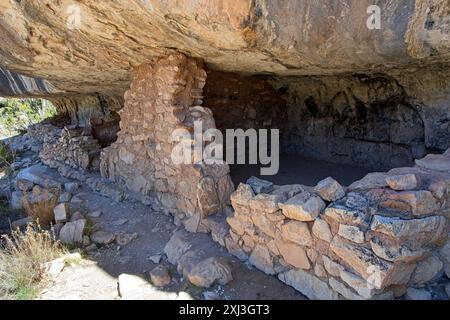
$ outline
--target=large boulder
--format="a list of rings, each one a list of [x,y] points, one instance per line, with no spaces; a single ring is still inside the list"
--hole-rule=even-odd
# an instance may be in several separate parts
[[[288,200],[283,204],[281,206],[283,214],[288,218],[300,221],[314,221],[326,206],[322,199],[319,197],[311,194],[307,192],[302,193],[298,194]]]
[[[208,288],[216,282],[222,285],[229,283],[233,278],[231,273],[231,269],[228,263],[223,259],[214,257],[210,257],[202,261],[196,265],[192,269],[188,274],[188,281],[197,286],[202,287]]]

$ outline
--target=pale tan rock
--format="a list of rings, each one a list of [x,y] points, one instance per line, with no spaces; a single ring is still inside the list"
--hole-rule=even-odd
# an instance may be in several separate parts
[[[226,220],[228,224],[234,232],[240,236],[244,235],[246,226],[248,226],[248,223],[245,221],[237,218],[233,216],[229,217]]]
[[[85,219],[81,219],[76,221],[66,223],[61,229],[59,233],[59,239],[62,243],[70,245],[77,244],[81,244],[83,241],[83,236],[86,224],[86,220]]]
[[[227,173],[226,175],[221,177],[218,182],[217,184],[219,201],[221,205],[222,206],[231,204],[231,202],[230,195],[234,192],[235,188],[234,184],[231,178]]]
[[[193,284],[197,286],[202,287],[208,288],[216,282],[222,285],[226,285],[228,283],[233,280],[231,269],[228,263],[224,259],[220,258],[211,257],[198,263],[188,274],[187,279]]]
[[[323,260],[324,267],[329,274],[336,277],[340,277],[341,271],[345,270],[344,269],[344,267],[337,263],[333,261],[328,257],[323,255],[322,258],[322,262]]]
[[[393,238],[408,239],[415,239],[419,243],[433,243],[442,239],[447,236],[446,229],[447,222],[445,217],[439,216],[433,216],[417,219],[408,219],[408,220],[400,218],[375,215],[373,218],[371,225],[371,230],[385,234]]]
[[[352,300],[364,300],[363,298],[356,293],[351,289],[341,282],[332,277],[330,277],[329,282],[330,287],[336,292],[343,296],[345,299]]]
[[[328,276],[328,275],[324,267],[320,264],[315,264],[314,267],[314,273],[317,277],[322,278],[324,278]]]
[[[279,251],[285,262],[297,269],[309,270],[311,267],[309,260],[305,251],[303,248],[295,244],[282,241],[276,241],[276,245]]]
[[[221,222],[215,221],[209,221],[209,229],[211,232],[211,236],[213,240],[214,241],[218,243],[222,246],[226,246],[224,241],[225,237],[228,233],[229,229],[229,226],[226,221],[219,221]]]
[[[377,237],[373,237],[370,241],[371,247],[374,253],[381,258],[388,261],[395,262],[399,262],[408,263],[416,261],[422,258],[427,252],[423,249],[418,249],[414,250],[410,249],[407,245],[401,245],[394,243],[396,242],[390,243]]]
[[[428,189],[433,195],[435,197],[438,199],[442,199],[448,192],[449,188],[450,190],[450,186],[449,182],[442,179],[439,179],[439,180],[432,182],[428,187]]]
[[[235,192],[231,194],[231,201],[233,204],[239,204],[244,206],[248,205],[249,200],[253,198],[255,195],[253,190],[249,185],[241,183]]]
[[[358,294],[366,299],[370,299],[378,293],[381,293],[381,290],[378,290],[373,284],[368,282],[360,277],[354,274],[344,270],[340,270],[340,277],[342,281],[358,293]]]
[[[229,235],[225,239],[225,246],[228,252],[236,257],[241,260],[244,261],[248,259],[248,256],[244,250],[234,241],[232,239]]]
[[[194,267],[202,261],[206,259],[207,257],[206,253],[202,250],[197,249],[193,250],[190,250],[183,254],[178,261],[177,268],[177,272],[185,277],[187,277]]]
[[[365,242],[365,237],[363,232],[357,227],[348,225],[341,224],[340,223],[338,232],[339,236],[340,236],[350,241],[361,244]]]
[[[327,201],[335,201],[344,197],[345,195],[345,191],[344,189],[337,181],[330,177],[327,178],[321,181],[314,187],[314,191],[318,193],[323,200]]]
[[[421,190],[419,191],[406,191],[386,193],[385,199],[381,204],[381,205],[395,210],[408,211],[412,212],[413,215],[417,216],[421,216],[434,213],[440,209],[441,205],[438,200],[434,197],[432,193],[428,191]]]
[[[442,155],[432,154],[428,155],[422,159],[415,160],[415,164],[419,167],[424,169],[437,171],[444,172],[450,172],[450,158],[446,156]]]
[[[278,242],[276,240],[272,240],[267,243],[267,247],[270,251],[271,252],[275,255],[280,255],[280,251],[279,251],[276,243]]]
[[[334,204],[325,209],[325,216],[339,223],[351,225],[367,225],[366,218],[366,214],[362,210],[348,207],[343,205],[338,204]]]
[[[352,191],[355,190],[365,190],[378,188],[382,188],[388,186],[386,182],[387,173],[386,175],[386,173],[374,172],[375,173],[370,173],[368,174],[362,179],[351,184],[348,188],[348,189]]]
[[[410,174],[397,175],[389,176],[386,177],[386,182],[391,189],[400,191],[407,190],[412,190],[418,188],[420,185],[420,180],[418,176],[414,174],[410,173]]]
[[[323,200],[316,196],[310,194],[306,192],[297,195],[291,198],[284,203],[281,207],[284,215],[289,218],[300,221],[314,221],[325,207]]]
[[[187,240],[187,235],[182,231],[178,231],[172,235],[171,239],[169,240],[165,246],[164,251],[168,258],[168,261],[172,264],[177,265],[178,261],[184,253],[185,253],[191,248],[191,244]]]
[[[314,248],[307,248],[306,251],[308,257],[313,264],[315,264],[319,256],[319,255],[318,251]]]
[[[268,213],[268,214],[276,212],[280,209],[279,204],[281,202],[284,200],[282,196],[269,194],[258,194],[248,202],[248,204],[253,212],[256,213]]]
[[[314,222],[312,229],[312,232],[314,236],[327,242],[331,242],[332,238],[332,234],[329,226],[327,222],[321,219],[316,219]]]
[[[161,265],[156,267],[150,272],[151,281],[154,285],[159,287],[163,287],[171,283],[171,277],[167,268],[167,267]]]
[[[59,204],[53,209],[55,221],[57,223],[63,223],[69,220],[70,214],[70,207],[68,203],[63,203]]]
[[[275,224],[267,218],[264,214],[257,212],[253,214],[252,215],[252,220],[255,225],[263,232],[270,237],[274,238],[277,231]]]
[[[281,273],[277,276],[281,281],[293,287],[299,291],[310,299],[317,300],[338,300],[338,294],[329,287],[327,283],[312,275],[306,271],[300,270],[291,270],[285,273]]]
[[[249,251],[253,250],[254,246],[255,248],[256,243],[253,238],[252,236],[245,234],[242,238],[244,245],[250,249]]]
[[[271,275],[275,274],[273,257],[270,252],[266,247],[260,245],[256,245],[250,256],[249,261],[250,263],[267,274]]]
[[[95,231],[90,237],[92,242],[97,243],[95,244],[106,245],[111,243],[115,241],[115,236],[113,233],[105,231]]]
[[[305,222],[295,221],[291,221],[282,225],[281,230],[281,235],[285,240],[290,241],[299,245],[307,247],[311,247],[313,244],[313,240],[307,224]]]
[[[374,287],[380,289],[392,284],[404,284],[408,282],[414,269],[414,265],[397,266],[391,263],[378,258],[372,251],[364,247],[360,246],[333,240],[330,247],[331,251],[339,257],[343,261],[358,273],[359,277],[360,276]]]

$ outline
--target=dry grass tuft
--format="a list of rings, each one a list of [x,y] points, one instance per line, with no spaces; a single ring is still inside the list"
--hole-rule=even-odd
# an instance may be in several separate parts
[[[39,221],[40,225],[47,226],[54,220],[54,214],[53,210],[57,204],[57,196],[46,189],[48,188],[42,188],[35,186],[30,195],[30,193],[25,194],[23,198],[23,203],[24,209],[27,214],[32,217],[34,221]]]
[[[40,285],[45,273],[44,263],[54,260],[67,252],[55,239],[53,232],[44,230],[38,225],[28,225],[26,229],[23,233],[19,230],[13,231],[11,235],[2,237],[2,243],[0,247],[0,299],[32,299],[36,297],[39,292]]]

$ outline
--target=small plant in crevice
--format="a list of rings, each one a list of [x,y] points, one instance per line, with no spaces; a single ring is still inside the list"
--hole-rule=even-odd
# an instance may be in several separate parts
[[[52,231],[44,230],[37,224],[29,224],[23,233],[19,229],[13,230],[10,236],[5,235],[1,237],[0,252],[0,299],[19,299],[23,300],[35,298],[39,292],[46,272],[45,264],[65,254],[66,250],[56,241]]]

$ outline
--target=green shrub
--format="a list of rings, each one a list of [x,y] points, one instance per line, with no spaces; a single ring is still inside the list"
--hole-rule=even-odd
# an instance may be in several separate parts
[[[2,98],[0,101],[0,136],[8,137],[17,134],[26,132],[27,127],[33,124],[43,121],[43,120],[56,115],[56,108],[48,101],[41,99],[29,99],[7,98]]]

